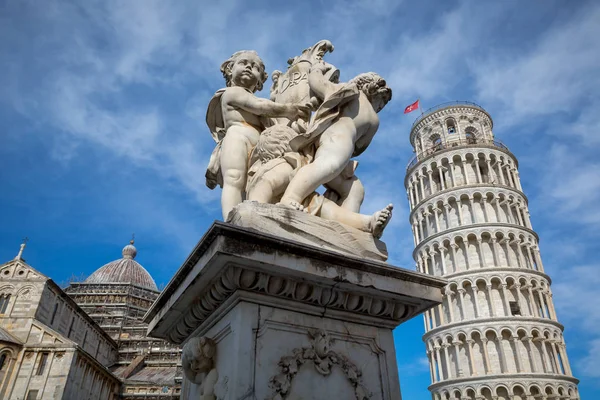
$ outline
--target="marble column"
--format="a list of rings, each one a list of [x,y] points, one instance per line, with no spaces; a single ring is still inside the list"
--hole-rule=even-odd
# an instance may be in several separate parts
[[[441,263],[442,267],[442,272],[444,276],[447,274],[447,271],[445,259],[445,251],[447,251],[447,250],[444,246],[440,246],[439,248],[440,252]]]
[[[475,309],[475,318],[480,318],[481,316],[480,308],[479,303],[479,299],[478,295],[479,291],[478,287],[475,285],[476,286],[472,286],[473,296],[474,303]]]
[[[476,370],[474,358],[473,354],[474,348],[473,350],[474,340],[470,339],[465,340],[467,343],[469,355],[469,359],[470,375],[473,376],[477,376],[477,370]]]
[[[434,217],[435,226],[436,230],[436,234],[440,232],[440,227],[439,220],[438,211],[440,211],[437,207],[433,207],[432,209]]]
[[[489,358],[488,343],[488,339],[486,338],[481,338],[482,342],[482,350],[484,362],[485,371],[486,375],[492,373],[491,366]]]
[[[437,192],[432,176],[433,171],[430,169],[429,169],[425,172],[427,172],[429,183],[430,194],[432,195],[436,193]]]
[[[549,320],[550,316],[548,315],[548,311],[546,307],[546,306],[542,292],[542,288],[538,288],[538,293],[540,304],[544,318],[548,318]]]
[[[465,185],[469,185],[470,183],[469,181],[467,167],[466,158],[461,158],[461,164],[462,170],[464,174],[464,179]]]
[[[491,309],[491,315],[492,317],[496,317],[498,315],[496,309],[495,302],[493,296],[493,291],[492,293],[493,288],[491,284],[487,284],[486,287],[488,294],[489,302]]]
[[[519,342],[519,341],[518,337],[514,336],[510,338],[511,343],[514,354],[515,362],[517,371],[515,372],[519,373],[523,372],[523,370],[521,360],[520,350],[518,346]]]
[[[449,162],[449,169],[451,181],[451,186],[452,188],[456,187],[456,182],[454,172],[454,164],[453,162]]]
[[[465,290],[462,288],[460,288],[456,290],[459,294],[459,302],[460,306],[461,320],[466,320],[466,313],[464,305],[464,298]]]
[[[531,372],[536,373],[539,371],[539,368],[536,361],[532,348],[533,345],[531,336],[526,336],[524,337],[525,343],[525,345],[527,349],[529,360],[531,367]]]

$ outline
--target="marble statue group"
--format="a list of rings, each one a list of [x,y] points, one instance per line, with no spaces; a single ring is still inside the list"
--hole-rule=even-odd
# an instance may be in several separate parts
[[[273,71],[270,99],[258,98],[255,93],[262,90],[268,76],[263,62],[255,51],[238,51],[220,66],[227,86],[217,91],[208,105],[206,122],[217,145],[212,154],[206,174],[206,184],[212,190],[218,185],[222,187],[221,205],[224,221],[236,206],[246,200],[279,205],[302,211],[370,233],[376,238],[380,238],[392,214],[392,204],[371,215],[360,214],[360,208],[364,198],[364,188],[355,173],[358,163],[352,158],[359,155],[368,147],[378,128],[379,120],[377,113],[391,100],[392,92],[382,77],[372,72],[360,74],[346,83],[339,83],[339,70],[323,60],[325,54],[333,51],[332,42],[323,40],[288,61],[287,72]],[[326,189],[322,195],[316,192],[322,185]]]

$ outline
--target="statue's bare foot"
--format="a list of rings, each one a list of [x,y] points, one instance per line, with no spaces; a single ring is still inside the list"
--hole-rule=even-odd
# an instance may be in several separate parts
[[[300,211],[306,211],[303,205],[300,203],[293,200],[290,200],[286,201],[282,199],[282,201],[276,204],[281,205],[282,205],[286,207]]]
[[[392,215],[393,205],[389,204],[383,209],[374,213],[372,216],[371,225],[371,231],[374,237],[378,239],[381,237],[385,228],[391,219]]]

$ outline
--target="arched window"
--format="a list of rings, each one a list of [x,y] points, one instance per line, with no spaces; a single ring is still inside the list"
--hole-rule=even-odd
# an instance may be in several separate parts
[[[451,119],[446,120],[446,122],[447,130],[448,134],[454,134],[458,131],[456,129],[456,124],[454,120],[454,119],[449,118]]]
[[[442,149],[442,142],[441,137],[437,134],[435,134],[430,137],[430,140],[432,144],[432,149],[434,152]]]
[[[477,142],[476,136],[477,132],[475,128],[471,127],[469,127],[465,129],[465,135],[467,143],[468,144],[476,144]]]
[[[6,352],[1,355],[0,356],[0,371],[2,371],[6,362],[7,357],[7,353]]]

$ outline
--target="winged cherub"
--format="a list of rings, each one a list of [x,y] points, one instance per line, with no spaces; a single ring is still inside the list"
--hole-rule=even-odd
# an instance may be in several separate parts
[[[346,167],[351,158],[362,153],[370,143],[379,126],[378,114],[391,99],[393,93],[382,77],[372,72],[361,74],[347,83],[336,84],[329,81],[325,75],[332,66],[324,63],[317,63],[312,67],[308,77],[310,88],[323,102],[312,118],[308,129],[305,133],[291,140],[290,144],[294,151],[301,151],[312,144],[316,149],[313,162],[298,170],[282,196],[281,203],[290,207],[302,210],[304,200],[321,185],[326,184],[338,176]]]

